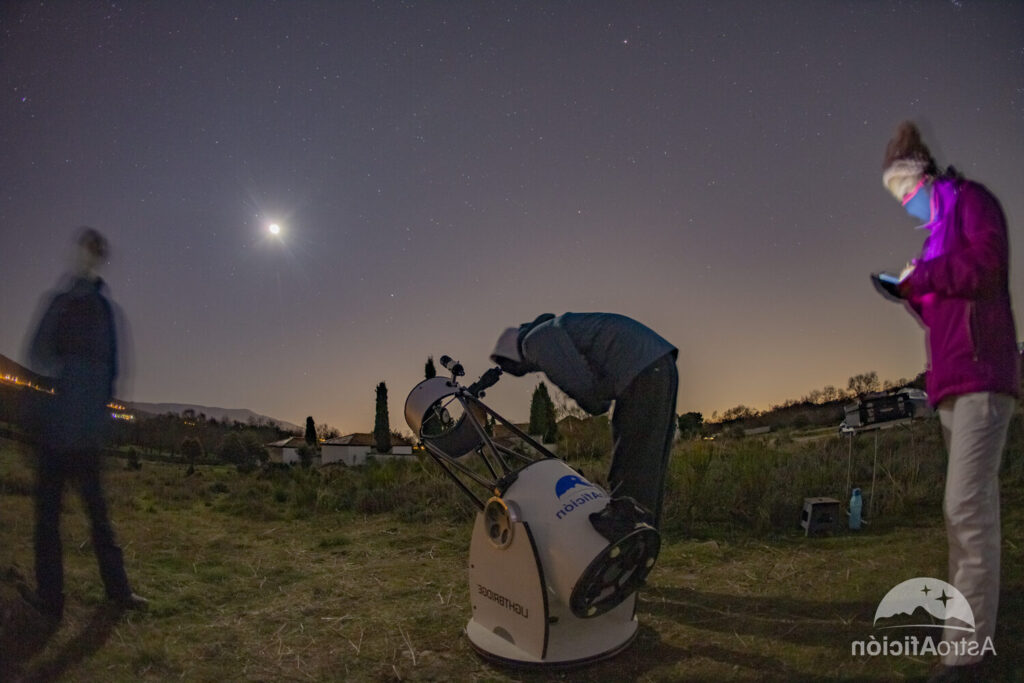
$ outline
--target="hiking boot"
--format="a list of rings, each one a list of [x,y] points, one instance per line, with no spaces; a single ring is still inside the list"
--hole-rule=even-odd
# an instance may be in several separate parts
[[[131,593],[125,596],[110,598],[111,602],[118,608],[122,610],[129,610],[144,611],[148,609],[149,601],[145,598],[135,593]]]
[[[608,540],[614,543],[638,528],[646,526],[654,527],[654,520],[653,515],[637,503],[633,498],[624,496],[611,499],[606,507],[602,511],[589,514],[589,519],[593,527]]]

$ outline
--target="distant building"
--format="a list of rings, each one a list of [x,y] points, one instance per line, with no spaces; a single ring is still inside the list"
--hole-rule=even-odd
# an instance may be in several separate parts
[[[493,437],[500,440],[509,439],[515,439],[521,442],[521,440],[509,427],[499,422],[494,425],[493,432],[494,432]],[[529,423],[515,423],[512,425],[524,433],[528,433]]]
[[[525,448],[529,448],[526,441],[506,426],[499,422],[494,425],[493,432],[493,438],[496,443],[512,450],[521,450]],[[541,435],[531,435],[531,438],[540,443],[548,450],[553,453],[557,453],[557,445],[554,443],[543,443]],[[563,425],[570,420],[576,420],[576,422],[580,422],[579,418],[568,417],[557,423],[560,436],[567,433],[562,431]],[[514,423],[514,426],[527,435],[529,431],[529,423]]]
[[[279,441],[268,444],[265,446],[269,454],[269,460],[272,463],[287,464],[299,464],[301,460],[298,453],[299,448],[306,445],[304,438],[300,437],[290,437]]]
[[[391,435],[391,452],[386,454],[376,453],[376,442],[372,433],[356,433],[326,440],[321,445],[321,465],[339,462],[349,466],[356,466],[364,464],[368,458],[383,459],[412,457],[412,444],[406,439]]]

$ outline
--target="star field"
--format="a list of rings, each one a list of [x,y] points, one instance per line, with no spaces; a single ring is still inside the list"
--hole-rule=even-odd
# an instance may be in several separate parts
[[[392,425],[402,427],[402,405],[429,355],[459,357],[470,374],[481,373],[498,332],[543,312],[606,310],[627,314],[649,325],[681,348],[679,409],[713,413],[741,403],[762,408],[874,369],[883,378],[911,377],[925,367],[923,334],[905,312],[879,299],[868,283],[868,272],[899,266],[916,253],[922,237],[881,186],[879,169],[886,140],[900,119],[917,119],[938,159],[987,184],[1002,201],[1011,226],[1011,290],[1020,302],[1022,253],[1014,238],[1024,217],[1024,43],[1024,5],[1001,2],[657,3],[395,2],[185,2],[174,3],[5,3],[0,10],[0,248],[5,264],[0,352],[18,359],[36,303],[67,265],[69,239],[76,225],[91,224],[109,236],[114,254],[105,277],[131,323],[135,366],[125,399],[243,407],[301,424],[307,414],[349,432],[372,427],[375,383],[388,383]],[[488,394],[499,412],[523,419],[536,378],[506,379]]]

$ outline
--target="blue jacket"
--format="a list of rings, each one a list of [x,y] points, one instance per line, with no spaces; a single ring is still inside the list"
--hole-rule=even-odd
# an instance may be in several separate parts
[[[595,415],[607,412],[611,402],[621,395],[640,373],[665,355],[678,356],[677,348],[643,324],[623,315],[608,313],[566,313],[557,317],[547,314],[521,327],[519,339],[523,361],[522,368],[528,372],[540,371],[585,410]]]

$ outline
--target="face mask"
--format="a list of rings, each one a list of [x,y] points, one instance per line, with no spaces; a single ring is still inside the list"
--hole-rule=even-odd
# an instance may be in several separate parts
[[[903,200],[903,205],[908,214],[925,222],[931,220],[931,207],[930,186],[923,181]]]

